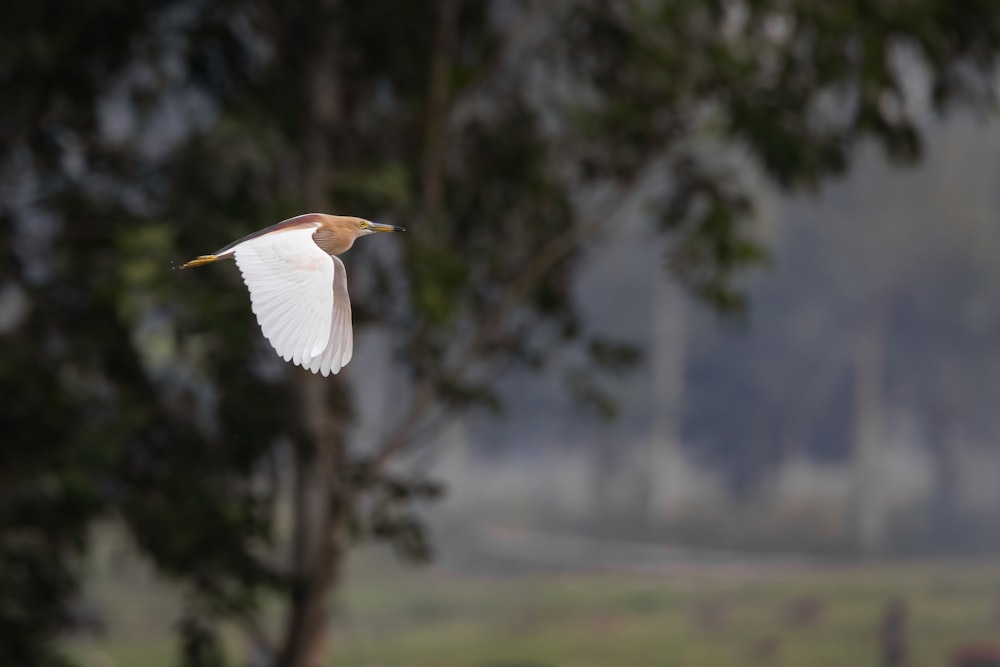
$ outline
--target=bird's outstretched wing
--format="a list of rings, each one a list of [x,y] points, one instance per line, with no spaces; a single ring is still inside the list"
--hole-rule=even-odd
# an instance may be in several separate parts
[[[337,282],[343,282],[346,297],[346,279],[337,281],[335,265],[340,265],[339,273],[343,273],[343,265],[318,247],[313,240],[314,226],[284,230],[251,238],[233,248],[236,262],[250,293],[252,308],[266,338],[282,358],[315,372],[336,373],[343,364],[341,355],[327,363],[327,353],[331,347],[342,349],[344,342],[330,335],[336,332],[343,338],[343,326],[334,329],[336,319],[334,293]],[[346,326],[350,331],[348,302],[348,322]]]
[[[330,256],[334,266],[334,275],[332,287],[333,300],[331,324],[328,343],[323,353],[304,366],[314,373],[319,372],[325,377],[331,372],[335,374],[352,359],[353,351],[353,335],[351,305],[348,291],[346,270],[342,261],[337,256]]]

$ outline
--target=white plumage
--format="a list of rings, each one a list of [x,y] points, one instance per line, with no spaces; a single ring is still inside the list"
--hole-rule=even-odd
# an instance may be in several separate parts
[[[277,231],[248,239],[232,248],[235,259],[251,297],[252,309],[265,337],[282,358],[324,376],[337,373],[353,356],[353,341],[350,300],[347,288],[346,270],[341,260],[324,252],[314,241],[313,236],[318,228],[310,226]]]
[[[403,227],[372,222],[359,217],[308,213],[289,218],[231,243],[212,254],[199,256],[183,264],[182,269],[200,266],[229,258],[235,259],[251,297],[252,309],[266,338],[281,357],[314,373],[337,374],[353,357],[353,334],[351,308],[345,266],[337,255],[349,250],[357,238],[379,232],[403,232]]]

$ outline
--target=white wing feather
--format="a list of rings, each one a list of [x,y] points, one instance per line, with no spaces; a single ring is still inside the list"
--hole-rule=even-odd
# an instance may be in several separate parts
[[[334,271],[332,287],[333,304],[328,344],[321,354],[313,358],[309,364],[304,366],[314,373],[319,372],[325,377],[331,373],[335,374],[352,359],[353,351],[353,336],[351,306],[348,292],[346,270],[343,263],[338,257],[332,256]]]
[[[343,273],[343,265],[316,245],[312,238],[316,227],[277,231],[250,239],[233,248],[235,259],[251,297],[252,308],[264,335],[281,357],[316,372],[313,366],[318,359],[325,358],[331,346],[340,342],[332,339],[336,317],[334,292],[336,264]],[[336,373],[345,362],[340,359],[334,371],[332,363],[328,368]]]

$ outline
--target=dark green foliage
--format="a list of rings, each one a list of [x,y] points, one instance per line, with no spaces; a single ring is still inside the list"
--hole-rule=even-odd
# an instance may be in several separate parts
[[[67,395],[22,347],[0,367],[0,388],[7,404],[4,423],[4,445],[0,452],[0,484],[3,488],[0,521],[3,532],[0,541],[0,663],[54,665],[62,663],[50,644],[52,633],[75,625],[65,602],[78,590],[74,568],[68,560],[84,549],[86,527],[102,507],[99,492],[88,475],[94,467],[95,450],[82,448],[70,435],[76,415]],[[37,424],[24,423],[32,415],[32,401],[46,400],[53,411],[48,422]],[[34,432],[37,436],[29,442],[17,434]],[[35,382],[25,383],[23,378],[37,378]]]
[[[181,657],[179,664],[189,667],[223,667],[226,663],[219,640],[213,628],[197,615],[188,613],[179,621],[177,630],[180,637],[180,647]]]
[[[737,147],[779,185],[788,189],[816,189],[824,179],[845,173],[858,143],[873,139],[897,162],[911,162],[920,156],[919,122],[905,101],[906,87],[922,74],[930,77],[931,94],[940,111],[959,103],[991,103],[997,43],[1000,38],[1000,6],[986,2],[957,5],[947,0],[883,3],[794,1],[788,2],[750,2],[738,9],[728,2],[581,3],[570,12],[567,60],[603,92],[599,105],[582,117],[588,144],[582,161],[590,175],[627,178],[638,161],[669,158],[674,182],[664,207],[664,224],[680,238],[669,250],[670,262],[701,296],[720,308],[741,308],[741,297],[732,289],[735,271],[766,256],[744,229],[751,207],[744,183],[708,164],[691,147],[692,139]]]
[[[378,540],[389,544],[394,551],[406,559],[417,562],[426,562],[432,555],[432,549],[416,507],[418,503],[432,501],[441,496],[443,490],[439,484],[427,479],[406,477],[378,472],[374,469],[370,460],[360,458],[352,466],[349,476],[351,487],[350,497],[361,500],[351,506],[352,512],[347,522],[352,539],[357,541]]]
[[[624,372],[635,366],[640,360],[640,353],[632,346],[618,342],[600,339],[592,339],[588,346],[589,359],[598,367],[617,372]]]
[[[283,492],[284,442],[307,451],[310,436],[300,404],[299,370],[277,363],[259,336],[236,272],[224,265],[181,274],[169,267],[275,221],[317,206],[395,221],[411,229],[391,263],[361,246],[350,255],[356,324],[390,332],[419,410],[497,406],[491,383],[510,367],[540,368],[560,353],[588,359],[568,375],[576,397],[609,418],[616,408],[592,370],[620,371],[636,361],[629,347],[582,336],[571,289],[584,236],[610,227],[610,211],[581,205],[582,195],[606,191],[624,197],[652,169],[662,169],[659,209],[668,264],[701,298],[721,309],[742,307],[736,277],[766,256],[748,226],[753,204],[733,167],[708,158],[735,148],[782,188],[812,188],[849,168],[855,146],[871,138],[900,160],[919,158],[919,128],[902,103],[902,72],[911,61],[927,69],[936,103],[981,102],[1000,46],[1000,4],[926,0],[886,3],[748,2],[741,17],[720,1],[541,3],[526,20],[545,37],[524,43],[493,2],[463,3],[451,49],[444,124],[427,119],[440,3],[422,2],[101,2],[65,3],[16,1],[0,4],[0,188],[0,262],[4,280],[27,296],[25,316],[0,335],[0,431],[0,663],[56,664],[51,641],[71,623],[66,611],[90,526],[101,518],[120,519],[148,558],[190,590],[199,611],[179,626],[186,664],[218,665],[215,616],[250,614],[261,591],[294,598],[293,578],[266,555],[275,547],[274,502]],[[430,551],[413,504],[438,495],[433,484],[386,475],[382,459],[359,461],[350,447],[335,485],[342,532],[355,540],[384,540],[409,557],[426,558]],[[352,403],[343,383],[330,382],[337,389],[325,408],[348,425]],[[547,99],[530,77],[577,92]],[[405,431],[382,452],[386,459],[410,443]],[[786,36],[773,38],[775,13],[785,16]]]

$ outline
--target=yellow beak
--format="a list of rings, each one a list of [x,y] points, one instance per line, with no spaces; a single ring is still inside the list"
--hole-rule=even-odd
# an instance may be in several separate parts
[[[406,231],[405,228],[397,226],[378,223],[370,223],[370,229],[374,232],[402,232]]]

